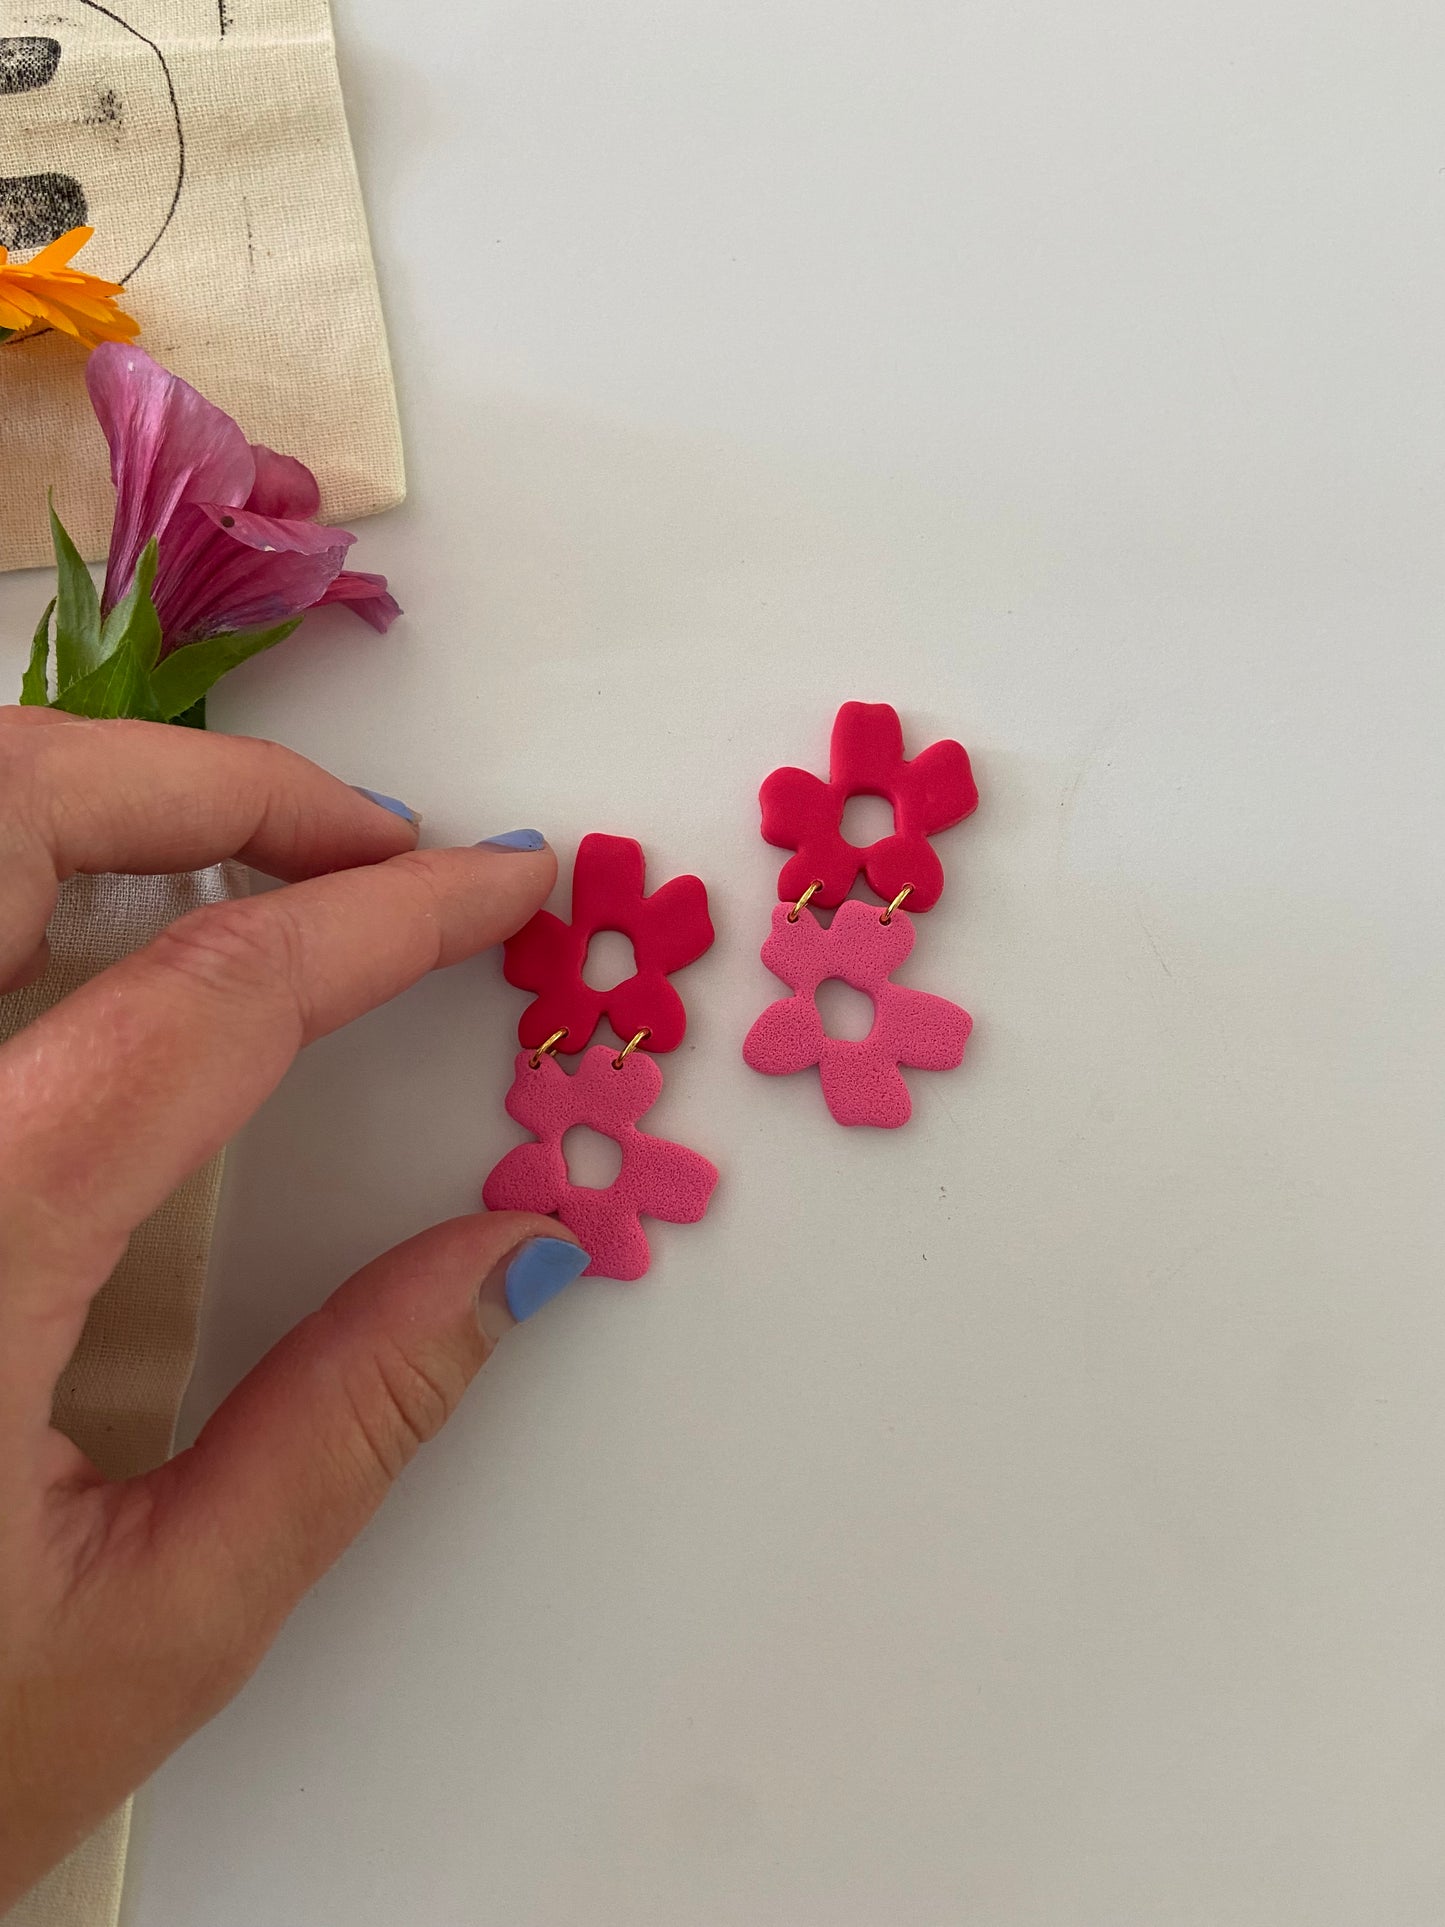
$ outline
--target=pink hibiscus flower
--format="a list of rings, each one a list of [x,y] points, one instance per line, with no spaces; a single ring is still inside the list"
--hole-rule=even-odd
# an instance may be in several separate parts
[[[312,471],[295,459],[249,443],[233,419],[134,345],[111,342],[97,347],[87,363],[87,383],[94,409],[109,446],[117,500],[102,605],[106,614],[126,595],[147,542],[158,540],[158,566],[152,593],[162,632],[161,655],[217,634],[271,628],[326,602],[343,602],[380,633],[401,613],[383,577],[343,570],[353,534],[318,524],[319,489]]]

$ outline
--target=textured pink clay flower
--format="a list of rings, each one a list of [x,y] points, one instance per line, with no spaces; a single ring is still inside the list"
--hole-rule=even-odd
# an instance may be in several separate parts
[[[843,903],[827,930],[806,910],[793,921],[785,904],[776,906],[761,960],[796,993],[773,1004],[758,1017],[744,1042],[743,1056],[752,1069],[777,1076],[818,1066],[825,1099],[834,1118],[843,1125],[902,1126],[911,1116],[911,1098],[899,1065],[938,1070],[959,1066],[973,1022],[965,1010],[941,997],[892,983],[889,979],[913,949],[914,931],[906,915],[897,912],[885,925],[877,909],[854,899]],[[837,978],[872,997],[876,1019],[867,1037],[860,1041],[828,1037],[815,1001],[819,985]]]
[[[875,893],[888,902],[910,887],[909,908],[924,911],[936,903],[943,886],[943,868],[927,839],[964,819],[977,807],[978,793],[966,750],[955,740],[936,741],[911,760],[905,758],[901,723],[891,705],[849,702],[838,711],[832,735],[829,780],[790,766],[772,772],[761,787],[762,835],[770,844],[798,852],[779,873],[778,897],[795,902],[815,879],[822,882],[815,901],[830,908],[844,901],[861,870]],[[845,805],[854,795],[875,795],[893,803],[895,832],[862,850],[847,842],[841,833]]]
[[[586,1275],[633,1281],[650,1266],[649,1244],[640,1222],[642,1214],[670,1223],[691,1223],[702,1219],[719,1175],[714,1166],[697,1152],[638,1130],[637,1121],[656,1101],[662,1089],[662,1073],[653,1060],[635,1052],[617,1068],[612,1048],[600,1045],[587,1052],[571,1076],[551,1057],[541,1057],[534,1068],[528,1052],[519,1053],[506,1110],[537,1139],[507,1153],[487,1178],[482,1195],[489,1210],[517,1209],[553,1214],[579,1238],[592,1260]],[[613,1184],[600,1190],[571,1182],[562,1143],[566,1131],[581,1124],[614,1138],[622,1150],[622,1167]]]
[[[102,605],[107,614],[128,590],[148,540],[158,540],[158,567],[152,593],[162,632],[162,655],[215,634],[271,628],[325,602],[344,602],[380,633],[401,613],[381,576],[345,572],[342,566],[354,535],[318,524],[319,492],[315,477],[302,462],[247,441],[233,419],[134,345],[111,342],[96,348],[87,363],[87,382],[94,410],[108,442],[117,500]]]

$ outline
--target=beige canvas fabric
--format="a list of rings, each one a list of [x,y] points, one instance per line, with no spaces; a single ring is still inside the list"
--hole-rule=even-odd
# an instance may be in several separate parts
[[[0,0],[0,240],[21,258],[82,219],[97,232],[75,265],[126,283],[125,305],[141,324],[141,346],[232,414],[250,438],[302,458],[319,476],[324,518],[339,521],[374,513],[402,499],[404,480],[394,389],[369,240],[342,104],[327,0],[96,0]],[[106,450],[85,397],[82,350],[53,333],[0,349],[0,443],[8,481],[0,496],[0,570],[49,562],[46,485],[83,553],[92,560],[105,554],[112,506]]]
[[[221,1174],[219,1157],[192,1176],[133,1236],[124,1258],[94,1303],[79,1346],[57,1389],[54,1421],[108,1475],[119,1478],[150,1469],[169,1454],[179,1404],[193,1364],[205,1268]],[[50,928],[52,964],[36,986],[0,999],[0,1042],[7,1038],[90,977],[143,943],[183,912],[243,891],[245,871],[229,864],[180,877],[78,877],[65,886]],[[130,1820],[128,1803],[4,1918],[4,1927],[116,1927]]]

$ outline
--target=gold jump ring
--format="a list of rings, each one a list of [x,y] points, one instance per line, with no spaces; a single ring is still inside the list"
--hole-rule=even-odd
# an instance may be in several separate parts
[[[822,879],[814,879],[808,886],[787,915],[787,921],[794,924],[799,920],[802,910],[816,893],[824,887]]]
[[[623,1069],[630,1054],[641,1044],[652,1035],[651,1029],[644,1027],[637,1032],[612,1061],[612,1069],[619,1071]]]
[[[552,1033],[542,1045],[532,1053],[529,1059],[529,1066],[534,1070],[540,1069],[543,1056],[552,1056],[558,1047],[568,1034],[567,1027],[562,1027]]]
[[[907,884],[897,895],[881,915],[880,921],[884,926],[890,925],[894,914],[913,891],[914,886]]]

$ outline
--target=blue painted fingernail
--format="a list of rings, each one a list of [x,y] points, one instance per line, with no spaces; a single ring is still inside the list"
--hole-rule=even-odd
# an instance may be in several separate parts
[[[543,848],[546,840],[541,832],[529,828],[500,833],[482,840],[478,847],[510,851],[537,851]]]
[[[508,1306],[514,1318],[522,1322],[558,1294],[584,1271],[590,1262],[588,1252],[569,1242],[553,1238],[538,1238],[522,1246],[513,1258],[506,1271],[506,1293]]]
[[[357,792],[385,810],[415,825],[419,820],[418,814],[398,799],[358,785],[353,785]]]

